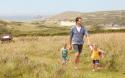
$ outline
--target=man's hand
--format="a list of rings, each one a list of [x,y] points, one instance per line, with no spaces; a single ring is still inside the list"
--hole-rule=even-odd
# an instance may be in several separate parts
[[[69,50],[73,49],[72,48],[72,47],[73,46],[69,45]]]

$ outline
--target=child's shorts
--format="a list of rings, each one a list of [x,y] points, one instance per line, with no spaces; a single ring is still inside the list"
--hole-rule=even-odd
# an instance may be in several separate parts
[[[99,60],[92,60],[93,62],[93,64],[99,64],[100,63]]]

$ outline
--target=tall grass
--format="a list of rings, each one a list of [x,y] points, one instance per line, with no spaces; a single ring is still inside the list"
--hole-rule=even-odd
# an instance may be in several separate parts
[[[125,42],[125,33],[109,33],[111,34],[105,33],[107,34],[96,34],[90,35],[92,42],[96,44],[106,52],[105,54],[105,58],[100,62],[104,65],[104,68],[101,70],[97,72],[92,72],[91,69],[91,64],[90,53],[86,44],[86,42],[83,48],[83,52],[81,55],[81,61],[79,65],[80,67],[80,69],[76,70],[75,71],[74,66],[71,61],[65,66],[63,67],[60,63],[60,49],[66,41],[68,38],[68,36],[57,36],[37,37],[18,37],[14,38],[15,42],[7,43],[0,44],[0,78],[123,78],[125,77],[124,72],[125,74],[125,66],[124,68],[125,60],[124,62],[125,54],[125,48],[124,50]],[[71,54],[70,59],[73,59],[74,55],[72,55]]]
[[[124,64],[125,62],[123,60],[125,56],[124,53],[125,49],[124,46],[125,46],[124,42],[125,42],[124,38],[125,34],[123,33],[109,33],[111,34],[105,33],[107,34],[97,34],[92,36],[92,38],[93,42],[97,42],[95,43],[99,45],[98,46],[104,49],[106,53],[106,54],[105,58],[106,56],[105,62],[107,62],[107,64],[108,64],[110,68],[117,70],[121,70],[120,71],[124,69],[125,69]]]

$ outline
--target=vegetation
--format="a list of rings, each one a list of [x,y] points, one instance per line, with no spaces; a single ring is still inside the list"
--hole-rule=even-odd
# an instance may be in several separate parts
[[[109,33],[111,34],[105,33],[107,34],[94,34],[90,35],[92,42],[96,44],[105,51],[105,55],[104,59],[101,60],[101,63],[103,67],[100,71],[93,72],[91,68],[91,64],[90,53],[86,44],[84,45],[82,54],[81,55],[81,61],[79,65],[81,67],[77,70],[74,69],[74,65],[72,64],[71,59],[73,59],[73,54],[70,55],[70,60],[68,64],[64,67],[63,68],[60,62],[60,49],[63,45],[65,41],[69,37],[65,36],[57,36],[37,37],[18,37],[14,38],[15,42],[8,43],[4,43],[0,45],[1,54],[0,55],[0,78],[124,78],[125,76],[125,65],[124,67],[125,61],[122,60],[125,58],[125,48],[123,48],[125,41],[124,36],[125,38],[125,33]]]
[[[55,25],[51,26],[40,23],[39,24],[27,23],[16,22],[12,22],[6,25],[0,25],[0,34],[9,33],[10,33],[14,36],[16,37],[19,36],[52,36],[57,35],[59,36],[64,35],[68,35],[71,27],[61,27],[57,25]],[[87,28],[90,33],[103,33],[108,32],[106,33],[117,32],[125,32],[125,29],[119,29],[115,30],[113,29],[105,30],[103,29],[99,26],[95,25],[95,26],[90,27],[92,28]]]

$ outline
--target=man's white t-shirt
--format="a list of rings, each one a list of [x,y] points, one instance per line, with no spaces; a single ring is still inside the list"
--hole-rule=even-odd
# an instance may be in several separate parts
[[[76,26],[78,32],[80,32],[81,28],[81,26]]]

